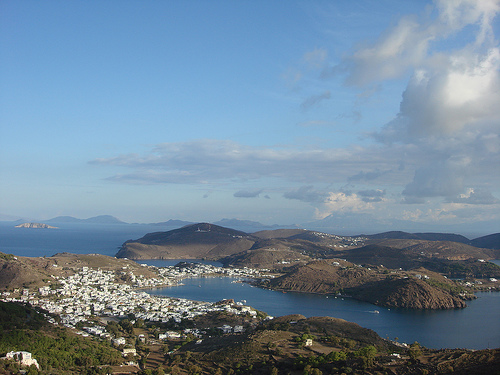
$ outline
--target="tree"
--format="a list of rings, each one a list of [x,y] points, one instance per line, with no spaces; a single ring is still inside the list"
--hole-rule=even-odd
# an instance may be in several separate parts
[[[119,327],[116,322],[112,321],[108,321],[107,326],[106,324],[106,329],[107,331],[115,336],[118,336],[119,332]]]
[[[413,360],[415,360],[422,355],[422,351],[419,343],[418,342],[414,342],[414,343],[410,345],[410,348],[408,352],[409,357]]]
[[[127,319],[123,319],[119,324],[125,332],[129,334],[133,334],[134,330],[134,328],[131,322]]]

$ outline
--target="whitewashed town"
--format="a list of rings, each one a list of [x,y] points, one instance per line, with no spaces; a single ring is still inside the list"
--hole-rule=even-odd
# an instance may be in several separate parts
[[[74,329],[79,323],[89,321],[91,317],[123,318],[132,315],[137,319],[155,322],[165,322],[172,321],[180,323],[184,319],[188,319],[211,312],[220,311],[253,316],[257,314],[254,309],[239,302],[232,304],[201,302],[183,299],[155,296],[147,293],[142,289],[165,287],[174,287],[181,284],[183,279],[193,277],[232,277],[238,279],[273,277],[269,275],[264,275],[262,270],[227,268],[197,263],[193,263],[188,267],[181,268],[172,266],[159,268],[153,266],[141,265],[156,271],[156,278],[147,278],[142,275],[137,275],[126,266],[120,272],[130,283],[120,283],[116,281],[116,273],[112,271],[82,267],[80,271],[66,278],[54,277],[56,283],[51,286],[44,286],[35,291],[27,289],[1,293],[4,302],[22,302],[37,306],[60,317],[60,323],[51,318],[52,323],[61,324]],[[86,332],[103,337],[111,337],[101,325],[96,327],[86,327]],[[18,292],[21,296],[13,296]]]

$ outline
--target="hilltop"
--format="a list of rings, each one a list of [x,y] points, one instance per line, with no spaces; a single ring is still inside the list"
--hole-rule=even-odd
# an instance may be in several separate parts
[[[219,259],[225,256],[251,248],[257,239],[253,236],[246,233],[208,223],[200,223],[191,225],[165,232],[161,232],[149,233],[139,239],[126,241],[122,246],[116,255],[118,258],[141,259]]]

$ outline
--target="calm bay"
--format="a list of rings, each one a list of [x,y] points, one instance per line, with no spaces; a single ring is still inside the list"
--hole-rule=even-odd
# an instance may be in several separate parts
[[[301,314],[307,317],[318,316],[327,316],[344,319],[374,330],[382,337],[392,339],[398,338],[400,342],[412,343],[416,341],[429,348],[458,348],[479,349],[500,347],[500,320],[497,315],[500,310],[500,292],[485,292],[477,293],[478,299],[468,302],[468,307],[463,309],[431,311],[417,311],[398,309],[386,309],[367,303],[348,298],[336,298],[329,296],[290,292],[285,293],[254,287],[247,283],[236,281],[228,277],[207,277],[182,280],[184,285],[166,288],[145,290],[150,294],[211,302],[215,302],[224,299],[234,299],[274,316],[293,314]]]
[[[500,292],[485,292],[477,293],[477,299],[468,302],[468,308],[436,311],[417,311],[381,308],[370,304],[354,300],[299,293],[284,293],[253,287],[246,283],[234,283],[232,278],[207,278],[185,279],[182,286],[159,289],[147,290],[151,294],[213,302],[224,299],[245,300],[246,304],[274,316],[293,314],[301,314],[307,317],[316,316],[328,316],[344,319],[374,330],[382,337],[409,343],[416,341],[429,348],[463,348],[476,349],[500,347]],[[97,253],[113,256],[124,241],[140,237],[148,232],[168,230],[147,225],[117,225],[61,224],[59,229],[48,230],[13,228],[13,224],[2,222],[0,226],[0,252],[29,257],[48,256],[63,251],[82,254]],[[145,261],[141,262],[157,266],[174,265],[178,261]]]

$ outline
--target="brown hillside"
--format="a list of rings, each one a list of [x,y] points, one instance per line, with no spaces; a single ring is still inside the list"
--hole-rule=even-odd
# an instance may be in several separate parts
[[[35,288],[52,283],[56,282],[53,276],[66,276],[72,274],[83,267],[98,268],[105,270],[122,271],[124,267],[133,270],[135,274],[142,274],[153,278],[154,274],[146,268],[132,261],[96,254],[80,254],[60,253],[50,257],[21,257],[0,253],[0,290],[12,290],[18,288]]]
[[[200,223],[186,226],[178,229],[165,232],[150,233],[137,240],[131,240],[124,243],[116,256],[119,258],[140,259],[198,259],[202,258],[211,259],[216,259],[250,249],[258,238],[243,232],[230,229],[207,223]]]
[[[494,250],[474,247],[463,243],[448,241],[431,241],[423,240],[401,239],[389,239],[374,242],[376,245],[390,247],[405,250],[406,255],[423,256],[443,259],[456,260],[462,260],[476,258],[487,259],[485,260],[494,259],[498,255]]]
[[[466,307],[465,301],[452,295],[446,291],[433,287],[424,281],[413,278],[394,279],[388,278],[387,279],[365,285],[350,290],[354,297],[381,306],[414,309],[440,309],[459,308]]]
[[[304,266],[298,266],[288,273],[278,278],[273,279],[269,281],[269,286],[273,289],[288,290],[311,293],[325,293],[323,294],[336,293],[341,289],[357,287],[366,283],[380,280],[383,276],[363,268],[345,267],[332,265],[325,261],[313,261]]]
[[[413,272],[390,272],[386,269],[371,269],[353,266],[346,263],[339,265],[332,265],[325,261],[315,261],[303,266],[296,266],[288,273],[275,279],[263,281],[262,286],[273,289],[311,293],[332,294],[340,292],[350,295],[357,299],[383,306],[416,309],[446,309],[466,306],[463,299],[453,294],[460,290],[454,282],[445,278],[438,274],[420,268],[421,274]],[[429,277],[428,282],[418,279],[424,276]]]
[[[263,268],[270,269],[280,269],[297,263],[304,264],[310,261],[312,259],[293,250],[274,248],[260,248],[262,249],[249,250],[221,259],[221,262],[225,265],[230,265],[236,267]]]

